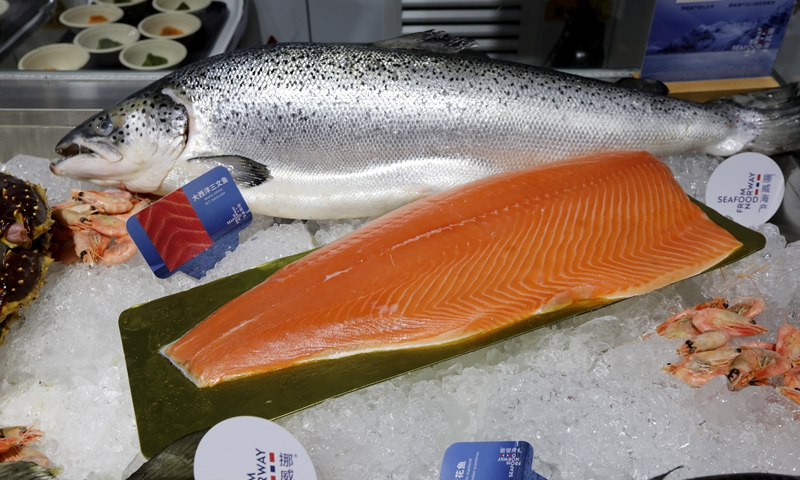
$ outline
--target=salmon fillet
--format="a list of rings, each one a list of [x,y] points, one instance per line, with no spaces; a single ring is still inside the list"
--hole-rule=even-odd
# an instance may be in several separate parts
[[[684,193],[665,164],[645,151],[595,155],[501,174],[437,194],[402,207],[285,267],[254,288],[227,303],[179,339],[161,351],[200,388],[297,364],[373,351],[442,344],[480,335],[532,316],[561,309],[576,302],[598,299],[619,299],[641,294],[699,273],[724,259],[742,245],[731,234],[711,221]]]

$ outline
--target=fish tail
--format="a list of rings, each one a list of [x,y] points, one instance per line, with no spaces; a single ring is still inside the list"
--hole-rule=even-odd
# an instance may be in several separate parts
[[[793,152],[800,150],[800,86],[796,82],[785,86],[776,88],[726,97],[720,100],[731,101],[739,105],[753,109],[761,114],[761,133],[754,138],[745,146],[744,150],[762,153],[769,155]]]

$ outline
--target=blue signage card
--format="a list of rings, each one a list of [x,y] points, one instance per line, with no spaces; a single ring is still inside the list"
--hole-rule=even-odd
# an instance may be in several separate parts
[[[178,271],[199,279],[230,251],[238,246],[238,233],[252,222],[252,215],[239,190],[227,169],[220,165],[164,197],[128,219],[126,226],[129,233],[156,276],[166,278]]]
[[[666,82],[757,77],[770,76],[778,51],[796,0],[657,0],[641,74],[641,78],[651,78]]]
[[[451,445],[444,454],[439,480],[547,480],[535,472],[532,467],[534,453],[533,448],[527,441],[497,441],[495,442],[461,442]]]

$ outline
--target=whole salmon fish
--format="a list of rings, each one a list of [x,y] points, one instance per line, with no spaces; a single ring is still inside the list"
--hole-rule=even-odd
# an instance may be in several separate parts
[[[242,188],[245,199],[254,213],[301,219],[346,218],[378,215],[421,197],[498,172],[605,151],[645,150],[659,157],[691,150],[724,156],[747,150],[771,153],[800,149],[800,100],[797,86],[703,105],[527,65],[457,52],[475,44],[432,31],[368,45],[278,44],[237,51],[206,59],[178,70],[87,120],[61,140],[55,150],[64,157],[50,166],[54,173],[139,192],[169,193],[216,165],[226,165]]]

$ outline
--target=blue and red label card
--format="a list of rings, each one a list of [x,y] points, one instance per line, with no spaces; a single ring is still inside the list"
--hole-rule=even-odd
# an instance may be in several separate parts
[[[657,0],[641,73],[641,77],[671,82],[770,76],[780,46],[795,5],[795,0]]]
[[[166,278],[179,271],[199,279],[230,251],[239,246],[238,233],[252,222],[252,215],[239,190],[227,169],[220,165],[164,197],[128,219],[126,226],[129,233],[157,278]]]
[[[547,480],[534,471],[532,466],[534,453],[533,448],[527,441],[496,441],[494,442],[461,442],[451,445],[444,454],[439,480]]]

